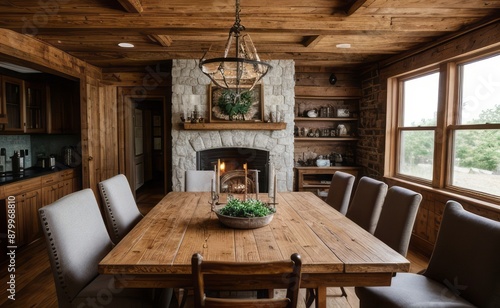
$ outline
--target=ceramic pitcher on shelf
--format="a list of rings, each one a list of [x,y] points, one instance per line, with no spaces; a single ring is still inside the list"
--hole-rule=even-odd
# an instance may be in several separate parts
[[[347,129],[344,124],[339,124],[337,127],[337,136],[346,136],[347,134]]]

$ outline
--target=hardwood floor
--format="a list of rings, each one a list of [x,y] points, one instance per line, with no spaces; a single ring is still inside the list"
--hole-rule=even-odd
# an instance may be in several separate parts
[[[57,301],[54,283],[44,240],[38,240],[16,253],[16,264],[15,301],[8,299],[8,294],[7,289],[10,273],[7,272],[7,264],[3,262],[0,266],[0,280],[3,287],[0,290],[0,307],[18,307],[22,308],[31,307],[57,307]],[[340,296],[340,288],[328,288],[328,295],[327,304],[329,308],[338,307],[359,307],[359,302],[354,292],[354,288],[346,288],[347,297]],[[140,209],[143,214],[147,213],[163,196],[161,189],[155,185],[147,185],[142,188],[138,195],[137,202]],[[411,262],[410,272],[417,272],[423,269],[427,266],[428,259],[420,254],[410,250],[407,257]],[[305,307],[304,303],[305,297],[305,290],[301,290],[301,296],[304,300],[299,301],[299,308]]]

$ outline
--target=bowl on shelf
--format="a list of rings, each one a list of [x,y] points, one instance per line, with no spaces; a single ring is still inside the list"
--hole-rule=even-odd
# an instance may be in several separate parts
[[[313,110],[309,110],[307,113],[307,116],[311,118],[315,118],[318,117],[318,113],[316,109],[311,109]]]
[[[316,165],[319,167],[326,167],[330,166],[330,160],[328,159],[317,159],[316,161]]]

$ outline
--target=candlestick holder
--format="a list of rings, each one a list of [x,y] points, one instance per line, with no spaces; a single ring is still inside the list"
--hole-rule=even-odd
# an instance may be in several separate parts
[[[207,202],[211,205],[211,211],[213,212],[215,210],[215,206],[219,204],[219,194],[212,190],[211,193],[211,201]]]

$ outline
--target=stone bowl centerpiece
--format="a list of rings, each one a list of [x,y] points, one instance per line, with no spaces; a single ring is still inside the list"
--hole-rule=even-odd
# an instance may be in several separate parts
[[[228,201],[224,207],[214,210],[220,222],[228,227],[240,229],[250,229],[259,228],[268,225],[272,220],[276,211],[276,209],[259,200],[253,199],[248,199],[243,201],[233,197],[229,197]]]

